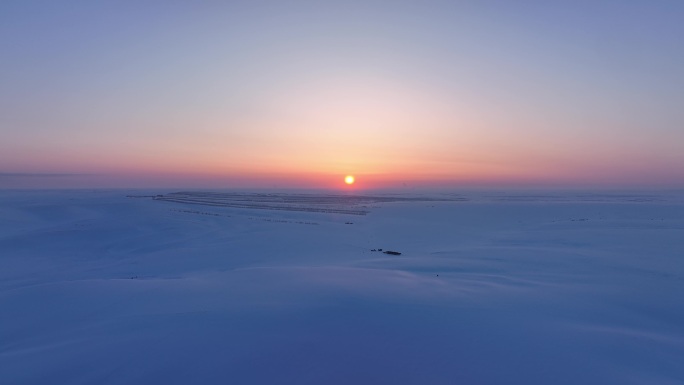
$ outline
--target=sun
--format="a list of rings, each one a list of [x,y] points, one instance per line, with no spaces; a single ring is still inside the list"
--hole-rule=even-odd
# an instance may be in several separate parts
[[[355,181],[355,180],[354,176],[350,175],[347,175],[344,180],[347,185],[350,185],[354,183]]]

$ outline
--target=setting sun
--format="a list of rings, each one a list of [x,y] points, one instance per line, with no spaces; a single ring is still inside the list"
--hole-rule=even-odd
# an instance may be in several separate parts
[[[349,175],[347,176],[346,176],[344,180],[346,184],[350,185],[354,183],[355,179],[353,176]]]

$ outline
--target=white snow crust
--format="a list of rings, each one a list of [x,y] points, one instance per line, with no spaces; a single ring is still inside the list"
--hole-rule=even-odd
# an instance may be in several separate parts
[[[474,193],[430,196],[434,199],[335,201],[336,210],[291,210],[198,204],[176,199],[151,199],[159,192],[99,191],[0,191],[0,384],[585,384],[684,384],[684,201],[680,195]],[[401,251],[401,256],[385,255],[377,249]],[[305,198],[297,207],[308,207]]]

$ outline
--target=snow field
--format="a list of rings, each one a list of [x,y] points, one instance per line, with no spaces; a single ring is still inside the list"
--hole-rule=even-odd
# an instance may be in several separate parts
[[[671,196],[653,199],[605,196],[600,199],[570,196],[561,199],[477,196],[456,202],[413,201],[375,203],[367,215],[204,206],[126,197],[122,191],[66,191],[58,192],[0,192],[0,384],[188,384],[324,384],[675,384],[684,382],[684,204]],[[401,257],[369,251],[376,248],[402,251]]]

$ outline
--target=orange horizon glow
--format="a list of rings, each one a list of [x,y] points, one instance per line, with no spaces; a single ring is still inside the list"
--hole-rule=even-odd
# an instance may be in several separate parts
[[[547,157],[534,154],[508,155],[508,164],[502,153],[488,153],[489,158],[472,152],[456,151],[451,156],[446,152],[429,155],[421,153],[414,159],[409,151],[393,151],[378,148],[375,152],[362,152],[352,149],[347,156],[332,157],[314,151],[307,155],[303,150],[298,157],[284,156],[281,162],[260,154],[252,155],[250,161],[241,161],[227,152],[222,158],[219,153],[207,152],[184,157],[160,153],[153,154],[133,153],[121,158],[104,155],[91,162],[86,162],[84,157],[69,157],[46,153],[44,159],[52,158],[51,167],[46,169],[36,164],[24,168],[23,172],[67,174],[72,173],[78,177],[60,179],[59,184],[64,186],[109,187],[175,187],[191,186],[201,188],[256,188],[351,189],[358,191],[370,189],[463,186],[545,186],[599,185],[614,186],[659,183],[663,180],[676,180],[661,166],[661,172],[649,171],[647,165],[638,163],[640,158],[619,165],[607,158],[601,163],[578,159],[571,161],[558,157]],[[8,187],[38,186],[41,179],[25,179],[10,183],[4,182]],[[342,183],[348,175],[355,177],[355,184]],[[651,179],[644,180],[643,174],[649,174]]]
[[[443,95],[440,90],[411,83],[352,77],[336,80],[310,79],[295,93],[276,93],[263,103],[268,114],[237,119],[230,116],[206,118],[187,115],[183,124],[174,130],[159,132],[153,129],[132,141],[119,134],[118,127],[105,127],[98,142],[85,135],[70,138],[70,144],[78,148],[53,146],[51,142],[26,142],[0,154],[0,160],[22,173],[73,173],[116,176],[119,180],[143,180],[169,185],[175,180],[179,184],[258,187],[351,188],[353,183],[339,184],[347,176],[363,177],[363,186],[353,182],[354,189],[412,185],[511,184],[633,183],[662,183],[678,178],[667,151],[651,154],[643,150],[642,141],[627,137],[607,143],[589,141],[571,131],[545,133],[542,128],[515,129],[522,124],[489,116],[485,107],[469,109],[460,101]],[[203,136],[182,128],[202,126]],[[580,157],[589,147],[592,157]]]

